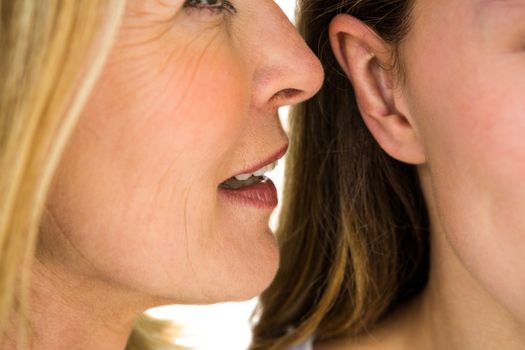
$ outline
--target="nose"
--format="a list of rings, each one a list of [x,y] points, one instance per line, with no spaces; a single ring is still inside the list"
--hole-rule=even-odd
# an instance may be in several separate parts
[[[257,106],[261,107],[269,104],[273,107],[277,107],[299,103],[313,96],[321,87],[324,77],[323,69],[320,62],[303,40],[296,29],[274,1],[268,1],[269,10],[262,16],[256,16],[259,28],[254,42],[253,51],[256,62],[256,69],[254,77],[254,90],[253,103]]]

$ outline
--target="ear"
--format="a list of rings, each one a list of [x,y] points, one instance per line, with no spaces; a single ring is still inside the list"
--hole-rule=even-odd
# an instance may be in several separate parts
[[[330,24],[329,33],[332,49],[340,65],[353,85],[358,106],[365,123],[373,136],[386,153],[394,158],[406,163],[415,164],[425,163],[425,154],[413,124],[397,107],[397,98],[395,89],[397,76],[393,67],[391,47],[386,42],[364,23],[349,15],[343,14],[335,17]]]

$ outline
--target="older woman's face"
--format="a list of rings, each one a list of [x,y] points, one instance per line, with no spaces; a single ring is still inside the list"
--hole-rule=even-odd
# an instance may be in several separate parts
[[[226,181],[237,175],[254,172],[280,158],[288,145],[277,115],[278,107],[299,102],[312,96],[322,83],[322,68],[273,0],[133,0],[128,4],[123,24],[102,74],[84,110],[59,169],[50,195],[42,229],[39,253],[43,261],[91,278],[107,281],[143,293],[167,298],[180,302],[212,302],[252,297],[264,289],[274,276],[278,260],[276,243],[268,225],[269,216],[276,205],[275,190],[272,184],[253,177],[246,181]]]
[[[427,154],[428,166],[428,196],[437,210],[436,220],[441,224],[456,255],[476,279],[511,310],[525,320],[525,192],[525,0],[496,0],[441,1],[421,0],[416,2],[413,27],[403,47],[403,58],[406,69],[406,85],[403,93],[407,96],[408,113],[414,118]]]

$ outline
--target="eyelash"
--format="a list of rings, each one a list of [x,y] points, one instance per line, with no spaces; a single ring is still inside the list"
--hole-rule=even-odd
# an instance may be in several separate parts
[[[199,10],[203,10],[207,9],[207,10],[220,12],[227,11],[231,14],[235,14],[237,11],[234,5],[228,0],[186,0],[186,1],[183,7],[186,8],[193,8]]]

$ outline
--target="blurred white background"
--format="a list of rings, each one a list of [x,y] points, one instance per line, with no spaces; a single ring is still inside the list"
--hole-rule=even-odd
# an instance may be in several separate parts
[[[148,311],[152,316],[164,319],[172,319],[184,328],[183,335],[176,340],[178,344],[198,350],[216,350],[220,349],[237,350],[246,350],[251,338],[250,325],[249,321],[256,304],[256,298],[247,302],[218,304],[203,306],[169,306],[155,309]],[[295,0],[275,0],[293,23],[295,16]],[[279,165],[270,175],[275,183],[281,198],[284,169],[284,165],[282,160]],[[287,125],[288,107],[283,107],[279,112],[283,125]],[[280,208],[276,209],[271,221],[271,226],[275,227],[277,217]]]

